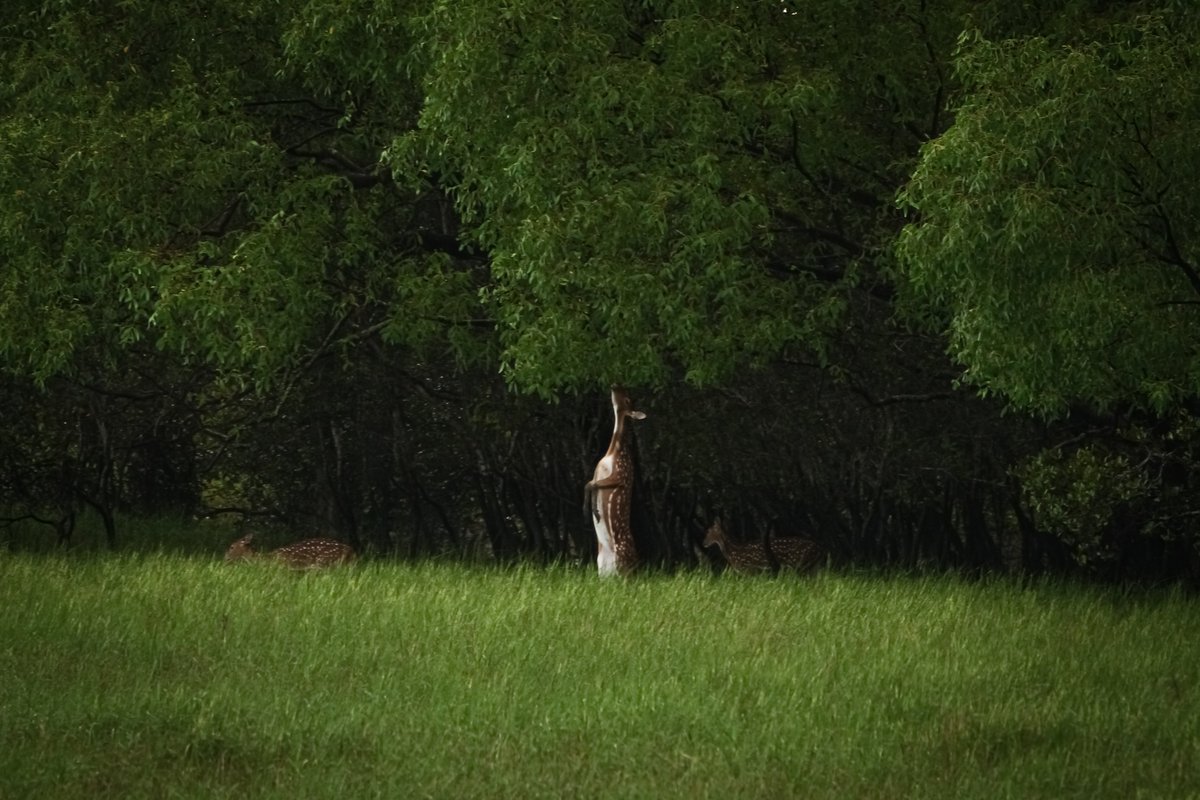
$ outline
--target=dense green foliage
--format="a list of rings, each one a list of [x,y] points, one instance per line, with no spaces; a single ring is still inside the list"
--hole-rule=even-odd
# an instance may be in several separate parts
[[[606,584],[565,570],[482,570],[434,564],[406,567],[378,562],[316,575],[163,556],[79,560],[10,556],[0,560],[0,754],[0,795],[68,798],[253,796],[694,797],[933,798],[1190,796],[1200,788],[1194,768],[1200,736],[1200,633],[1194,598],[1168,592],[1140,595],[1048,584],[970,583],[943,578],[885,580],[835,575],[774,581],[685,575]]]
[[[520,385],[547,390],[566,385],[594,386],[598,378],[657,386],[680,374],[696,384],[725,378],[740,364],[773,355],[792,342],[811,342],[837,303],[801,273],[782,280],[762,263],[772,258],[773,229],[783,212],[806,205],[797,191],[797,126],[824,112],[836,91],[826,71],[805,62],[804,21],[772,4],[704,4],[704,9],[646,7],[631,15],[624,3],[562,4],[551,14],[541,2],[436,6],[417,28],[427,59],[420,130],[398,141],[390,157],[400,170],[413,158],[437,175],[455,175],[450,191],[472,241],[491,254],[490,299],[504,349],[502,368]]]
[[[840,561],[1060,571],[1078,563],[1112,577],[1200,577],[1197,319],[1200,287],[1197,128],[1200,28],[1189,2],[902,0],[533,2],[529,0],[326,0],[191,4],[145,0],[15,0],[0,21],[0,417],[0,519],[52,524],[65,544],[82,509],[94,512],[115,545],[120,514],[224,514],[334,533],[372,550],[589,560],[592,540],[577,494],[605,441],[607,385],[625,382],[646,405],[635,514],[647,561],[666,566],[695,563],[699,531],[720,511],[742,537],[780,528],[820,537]]]
[[[705,385],[797,344],[819,351],[843,301],[838,279],[862,268],[901,172],[895,168],[938,123],[912,85],[940,78],[925,49],[947,50],[956,29],[917,7],[839,30],[844,10],[787,11],[775,3],[629,6],[615,2],[549,11],[540,3],[329,5],[315,2],[296,11],[242,5],[184,17],[165,4],[25,5],[6,24],[3,215],[7,262],[3,345],[10,369],[43,380],[146,338],[192,359],[265,378],[301,356],[307,341],[349,318],[360,329],[385,320],[388,342],[412,342],[435,320],[455,331],[481,317],[494,325],[504,373],[521,388],[550,392],[615,380],[660,386],[680,377]],[[471,280],[472,260],[452,264],[416,244],[427,234],[459,240],[487,258],[487,275]],[[433,230],[421,198],[443,192],[456,215]],[[885,74],[865,75],[845,50],[849,41],[869,50]],[[885,101],[905,127],[881,126],[870,106]],[[925,38],[889,63],[882,54],[912,33]],[[55,68],[63,53],[81,54],[66,70]]]
[[[952,351],[967,367],[966,378],[1023,406],[1058,413],[1073,401],[1104,407],[1133,403],[1162,413],[1198,395],[1200,366],[1194,345],[1200,332],[1200,207],[1196,191],[1200,176],[1193,133],[1200,122],[1200,30],[1193,12],[1180,10],[1089,30],[1067,43],[1040,38],[993,42],[976,35],[964,35],[955,65],[965,84],[953,127],[923,148],[921,161],[902,197],[920,216],[900,238],[900,250],[912,284],[948,311]]]

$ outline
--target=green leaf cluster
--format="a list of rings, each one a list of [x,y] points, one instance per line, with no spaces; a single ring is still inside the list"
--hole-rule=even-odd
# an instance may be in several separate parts
[[[411,198],[387,189],[375,169],[383,143],[412,119],[418,106],[402,79],[407,61],[391,49],[404,9],[375,8],[373,15],[344,17],[329,4],[313,3],[297,11],[272,4],[211,4],[199,13],[182,13],[178,3],[19,3],[0,25],[0,262],[0,356],[7,371],[43,381],[97,362],[115,363],[124,348],[150,346],[259,387],[273,383],[339,334],[344,338],[387,324],[393,342],[423,346],[445,326],[409,324],[415,315],[469,319],[475,306],[474,288],[459,280],[424,280],[444,268],[417,258],[403,220],[412,217]],[[474,339],[455,329],[455,350],[464,355],[478,349]],[[367,92],[373,80],[392,80],[390,92]]]
[[[921,160],[899,199],[912,216],[896,245],[909,292],[938,309],[950,335],[950,349],[972,383],[1024,407],[1054,414],[1077,402],[1104,408],[1131,403],[1160,412],[1200,391],[1200,355],[1194,345],[1200,335],[1200,252],[1198,242],[1200,159],[1193,137],[1200,119],[1200,29],[1189,15],[1163,13],[1112,26],[1095,40],[1067,43],[1038,37],[995,42],[970,32],[962,37],[956,66],[964,87],[952,127],[922,148]]]
[[[841,301],[800,274],[783,281],[762,267],[778,245],[773,228],[778,207],[805,206],[795,184],[797,126],[830,112],[838,93],[828,65],[810,63],[801,20],[770,3],[646,3],[633,14],[626,3],[492,3],[436,4],[415,24],[422,47],[424,103],[418,129],[398,139],[388,151],[395,170],[403,174],[422,169],[445,180],[472,243],[490,254],[490,277],[483,297],[498,326],[503,371],[513,384],[543,392],[605,380],[657,385],[680,375],[696,385],[721,380],[746,363],[765,360],[793,344],[819,349],[825,325]],[[807,144],[821,161],[834,132],[813,125]]]
[[[1057,536],[1069,546],[1076,560],[1082,565],[1094,566],[1113,559],[1120,553],[1114,541],[1113,530],[1121,509],[1146,496],[1150,487],[1144,470],[1123,456],[1107,453],[1098,447],[1083,447],[1068,453],[1058,450],[1048,450],[1024,464],[1020,471],[1024,497],[1041,527]]]
[[[258,88],[267,58],[220,40],[216,30],[230,24],[251,35],[265,23],[257,9],[221,5],[183,22],[162,4],[132,2],[115,4],[23,5],[3,23],[3,65],[0,75],[0,215],[0,351],[7,369],[42,379],[71,370],[76,357],[103,355],[153,334],[149,324],[173,276],[194,270],[208,232],[230,207],[261,192],[260,176],[277,162],[279,155],[263,145],[241,110],[243,99]]]

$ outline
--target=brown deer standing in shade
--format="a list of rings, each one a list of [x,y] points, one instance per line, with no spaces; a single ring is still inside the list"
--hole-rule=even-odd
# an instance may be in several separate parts
[[[302,540],[276,549],[267,553],[259,553],[252,548],[251,544],[254,534],[250,533],[232,543],[226,552],[225,562],[234,562],[248,560],[261,560],[274,561],[295,569],[318,569],[353,562],[356,558],[356,553],[349,545],[327,538],[314,538]]]
[[[638,559],[630,522],[630,510],[634,473],[633,462],[628,447],[629,432],[625,424],[628,419],[641,420],[646,417],[645,413],[633,409],[633,402],[624,388],[613,386],[611,394],[615,420],[614,429],[608,450],[596,465],[592,479],[585,486],[585,499],[590,510],[598,541],[597,567],[600,575],[627,574],[637,567]]]
[[[708,529],[703,545],[706,549],[713,545],[717,546],[731,568],[740,573],[776,572],[781,569],[789,569],[801,572],[811,571],[825,559],[824,549],[814,541],[796,537],[769,537],[761,542],[737,544],[728,541],[721,521],[718,517]]]

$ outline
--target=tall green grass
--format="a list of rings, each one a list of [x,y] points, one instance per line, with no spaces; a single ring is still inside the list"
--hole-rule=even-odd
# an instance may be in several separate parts
[[[370,563],[314,575],[163,554],[90,558],[0,556],[0,797],[453,797],[808,798],[1197,797],[1200,788],[1200,605],[1179,593],[1131,594],[1069,586],[828,575],[770,580],[688,574],[605,581],[575,571]]]

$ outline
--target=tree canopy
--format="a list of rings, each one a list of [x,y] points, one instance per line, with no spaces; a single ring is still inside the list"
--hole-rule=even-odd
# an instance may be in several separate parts
[[[168,4],[27,5],[11,16],[5,102],[7,309],[7,363],[42,379],[68,367],[82,342],[110,341],[112,348],[143,339],[226,369],[277,372],[351,307],[399,343],[450,333],[462,358],[478,354],[471,332],[485,324],[511,385],[544,393],[621,381],[659,386],[681,378],[701,386],[727,378],[745,362],[761,364],[794,346],[819,353],[844,301],[839,283],[872,272],[900,163],[938,126],[940,109],[929,104],[947,78],[929,54],[947,49],[955,29],[915,2],[869,22],[875,10],[816,5],[800,13],[775,3],[545,5],[541,3],[399,4],[313,2],[287,16],[281,7],[237,6],[181,16]],[[867,69],[846,51],[850,41],[877,59]]]
[[[1200,34],[1194,15],[1180,8],[1118,21],[1083,41],[1030,38],[994,42],[974,31],[962,35],[955,64],[963,86],[953,126],[926,146],[901,199],[916,214],[897,242],[908,284],[946,316],[952,352],[973,384],[1031,409],[1060,414],[1073,402],[1105,407],[1131,404],[1164,412],[1200,391],[1200,361],[1195,346],[1200,330],[1200,210],[1196,193],[1200,172],[1193,132],[1200,123]]]

